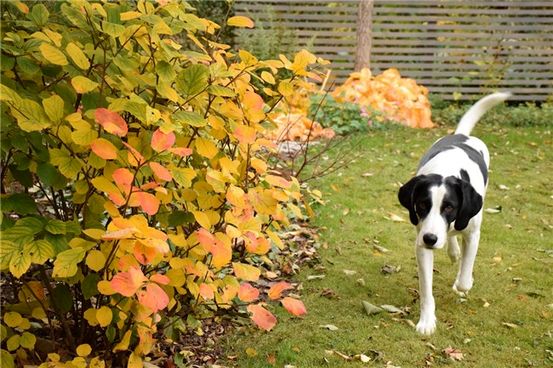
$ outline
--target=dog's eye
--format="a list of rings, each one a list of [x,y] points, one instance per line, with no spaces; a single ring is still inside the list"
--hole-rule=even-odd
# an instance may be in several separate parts
[[[426,210],[428,206],[427,205],[425,202],[419,202],[418,204],[417,202],[417,207],[421,210]]]
[[[451,213],[454,209],[454,207],[450,205],[448,205],[444,208],[444,212],[449,213]]]

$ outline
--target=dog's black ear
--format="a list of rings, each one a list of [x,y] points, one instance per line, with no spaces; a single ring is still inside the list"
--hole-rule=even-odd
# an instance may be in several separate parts
[[[483,205],[483,200],[481,195],[476,192],[470,183],[465,180],[459,179],[458,178],[457,183],[461,201],[460,207],[455,222],[455,229],[459,231],[464,229],[467,227],[470,220],[473,217],[480,211]]]
[[[418,224],[418,218],[415,211],[413,193],[416,186],[424,177],[424,175],[420,175],[413,178],[406,183],[399,189],[398,196],[400,204],[409,210],[409,214],[410,220],[414,226]]]

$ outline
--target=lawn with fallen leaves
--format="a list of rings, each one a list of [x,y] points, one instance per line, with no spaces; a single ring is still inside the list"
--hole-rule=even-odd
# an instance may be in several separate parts
[[[451,264],[445,250],[436,251],[434,285],[438,323],[437,333],[430,337],[422,337],[413,330],[419,314],[414,242],[415,232],[406,212],[397,201],[397,189],[412,176],[423,153],[436,139],[447,133],[448,129],[416,130],[400,127],[350,137],[349,144],[358,144],[359,156],[345,168],[310,185],[324,191],[326,204],[315,208],[317,215],[312,224],[319,227],[320,262],[304,265],[293,281],[300,283],[298,292],[308,309],[304,318],[290,317],[281,306],[275,309],[279,322],[271,332],[263,332],[249,326],[241,328],[226,340],[226,365],[242,367],[415,367],[438,366],[475,367],[541,367],[553,365],[553,136],[551,128],[522,128],[478,125],[474,133],[488,144],[491,154],[491,171],[480,248],[475,267],[475,284],[467,298],[459,298],[451,289],[457,266]]]

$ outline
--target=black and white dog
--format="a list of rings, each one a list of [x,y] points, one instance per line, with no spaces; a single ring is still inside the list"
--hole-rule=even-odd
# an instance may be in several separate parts
[[[410,221],[417,227],[416,248],[420,294],[420,319],[415,328],[420,334],[431,335],[436,330],[435,304],[432,292],[433,264],[433,250],[442,248],[448,243],[448,254],[453,263],[461,259],[456,279],[452,289],[459,294],[467,293],[473,285],[473,267],[479,243],[483,203],[488,181],[489,153],[487,147],[480,139],[469,135],[476,123],[486,111],[510,97],[510,93],[495,93],[481,99],[468,110],[459,123],[454,134],[442,138],[435,142],[421,160],[415,177],[400,188],[398,195],[400,203],[409,210]],[[463,245],[461,250],[455,235],[462,234]]]

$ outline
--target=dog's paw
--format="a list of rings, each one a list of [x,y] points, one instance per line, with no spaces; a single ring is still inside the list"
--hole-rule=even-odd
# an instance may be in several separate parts
[[[465,280],[463,283],[461,280],[457,279],[454,283],[452,287],[453,291],[457,294],[462,297],[466,297],[467,296],[469,291],[472,287],[473,286],[473,282],[472,278],[468,280]]]
[[[416,330],[419,334],[427,336],[431,335],[435,332],[436,328],[436,318],[433,314],[433,316],[427,317],[421,317],[419,321],[416,326]]]

